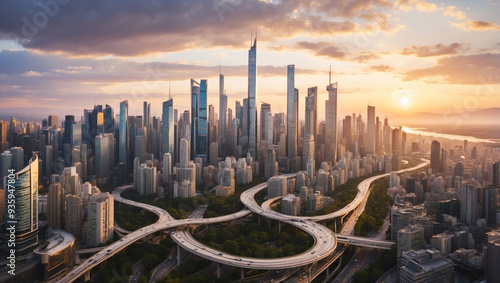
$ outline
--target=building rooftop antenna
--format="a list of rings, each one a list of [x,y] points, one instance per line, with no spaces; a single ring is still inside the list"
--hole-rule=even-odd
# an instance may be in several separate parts
[[[331,85],[331,66],[330,64],[329,77],[329,85]]]
[[[169,101],[171,98],[171,80],[169,77]]]

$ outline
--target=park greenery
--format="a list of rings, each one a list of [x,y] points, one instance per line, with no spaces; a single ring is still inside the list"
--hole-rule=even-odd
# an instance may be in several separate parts
[[[290,256],[302,253],[312,247],[313,243],[313,238],[303,231],[291,225],[286,224],[281,227],[281,233],[278,232],[277,222],[272,221],[270,225],[259,225],[255,220],[245,225],[238,225],[227,227],[222,227],[217,230],[210,230],[201,236],[196,234],[192,235],[198,240],[207,245],[233,255],[238,256],[265,258],[273,258]]]
[[[388,271],[397,264],[397,245],[393,245],[391,250],[385,251],[382,256],[375,261],[369,264],[368,268],[366,268],[356,272],[352,278],[354,283],[363,283],[376,282],[382,275]]]
[[[384,179],[377,180],[374,184],[367,201],[364,212],[360,215],[354,228],[354,234],[358,236],[368,236],[372,231],[377,230],[381,227],[388,212],[388,197],[387,193],[388,183],[388,178],[382,178]]]
[[[144,203],[159,207],[166,210],[170,215],[176,219],[185,219],[197,208],[201,205],[208,205],[207,209],[204,214],[204,218],[208,218],[231,214],[239,211],[245,207],[240,201],[240,196],[242,192],[248,189],[266,181],[264,177],[260,176],[254,176],[253,181],[247,184],[240,184],[236,185],[234,194],[228,197],[215,197],[215,190],[208,190],[200,191],[200,194],[194,197],[188,198],[159,198],[154,195],[142,196],[135,190],[127,190],[122,193],[122,197],[138,202]]]
[[[115,202],[114,211],[114,217],[119,226],[124,229],[130,231],[134,231],[148,225],[155,223],[159,219],[155,214],[148,211],[145,211],[137,207],[125,205]]]
[[[133,264],[142,259],[142,264],[144,268],[143,274],[147,274],[166,258],[167,258],[171,250],[175,244],[170,238],[163,238],[159,244],[141,243],[135,243],[110,258],[100,265],[99,274],[99,282],[124,282],[128,280],[133,271]]]

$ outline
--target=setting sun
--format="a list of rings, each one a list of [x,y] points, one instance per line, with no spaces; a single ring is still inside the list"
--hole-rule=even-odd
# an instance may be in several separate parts
[[[401,105],[406,106],[408,105],[410,101],[409,100],[407,97],[402,97],[400,100]]]

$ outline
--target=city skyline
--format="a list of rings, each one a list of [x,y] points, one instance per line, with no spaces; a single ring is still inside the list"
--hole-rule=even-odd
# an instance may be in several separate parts
[[[151,116],[162,116],[161,102],[168,100],[170,91],[180,112],[190,101],[189,79],[208,79],[207,100],[219,114],[217,78],[224,73],[228,107],[248,96],[246,51],[252,44],[252,32],[257,38],[257,105],[264,101],[271,104],[275,113],[286,111],[286,106],[277,102],[286,97],[286,65],[295,64],[295,86],[303,98],[308,88],[318,86],[318,104],[322,105],[328,96],[322,86],[328,83],[328,68],[332,64],[333,78],[343,95],[339,96],[340,116],[359,111],[359,104],[377,104],[379,111],[390,116],[423,112],[454,113],[500,105],[498,68],[500,43],[494,39],[500,28],[495,17],[500,7],[491,1],[469,2],[380,1],[333,5],[322,1],[313,3],[242,1],[217,2],[167,3],[158,6],[125,2],[115,9],[91,2],[84,4],[71,2],[47,8],[33,4],[19,4],[5,1],[0,29],[0,58],[4,63],[0,68],[0,96],[2,112],[28,113],[35,107],[41,112],[47,111],[81,116],[80,107],[90,108],[95,104],[108,104],[117,109],[120,101],[129,100],[130,114],[140,115],[144,99],[152,103]],[[83,10],[98,23],[110,25],[123,19],[120,11],[131,19],[156,15],[160,23],[171,24],[160,30],[153,21],[143,21],[137,31],[124,32],[129,24],[118,24],[115,30],[99,31],[90,27],[76,29],[64,23],[76,15]],[[195,16],[203,10],[205,20],[195,25],[176,18],[172,10]],[[44,13],[47,19],[45,23],[33,17]],[[304,104],[299,102],[299,117],[303,118]],[[141,12],[131,12],[133,4],[141,6]],[[114,32],[114,36],[104,39],[104,32]],[[319,107],[319,121],[324,117],[324,109]],[[419,24],[428,20],[433,28]],[[201,9],[192,9],[190,4],[196,4]],[[258,13],[261,9],[270,12]]]

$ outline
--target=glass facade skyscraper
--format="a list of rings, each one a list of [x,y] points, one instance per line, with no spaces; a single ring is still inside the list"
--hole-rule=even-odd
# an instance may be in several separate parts
[[[22,252],[38,244],[38,174],[39,164],[38,156],[34,155],[27,166],[21,170],[15,173],[16,176],[14,185],[15,189],[13,193],[16,201],[13,214],[15,218],[7,218],[11,214],[7,212],[7,205],[5,212],[7,227],[10,227],[9,221],[15,221],[15,233],[16,243],[15,250],[18,252]]]
[[[198,99],[198,130],[197,134],[198,134],[196,146],[196,156],[202,157],[205,163],[207,161],[208,143],[208,129],[207,120],[208,116],[207,107],[207,80],[200,80],[200,91]]]
[[[220,111],[219,118],[219,157],[224,158],[226,155],[226,147],[225,142],[226,144],[227,124],[227,96],[224,92],[224,76],[220,73],[219,88],[219,113]]]
[[[191,139],[190,143],[191,147],[191,156],[196,156],[196,146],[198,137],[197,132],[198,134],[198,116],[200,88],[200,84],[194,80],[192,78],[191,81]]]
[[[127,123],[128,117],[128,100],[127,100],[120,102],[120,110],[119,133],[119,162],[124,164],[127,165],[128,145],[128,121]]]
[[[162,123],[161,133],[162,147],[162,152],[161,150],[162,157],[166,153],[170,153],[173,157],[174,155],[174,118],[173,99],[163,102]]]
[[[325,156],[325,160],[334,164],[336,163],[337,145],[337,83],[333,83],[329,82],[331,83],[327,86],[328,96],[328,100],[325,101]]]
[[[256,64],[256,44],[257,40],[255,37],[254,42],[249,51],[248,74],[248,133],[248,151],[252,157],[256,158],[257,148],[257,120],[256,97],[256,77],[257,73]]]
[[[294,88],[294,83],[295,75],[294,77],[295,65],[288,65],[287,68],[287,155],[289,159],[294,159],[297,155],[297,146],[298,124],[298,90]]]

